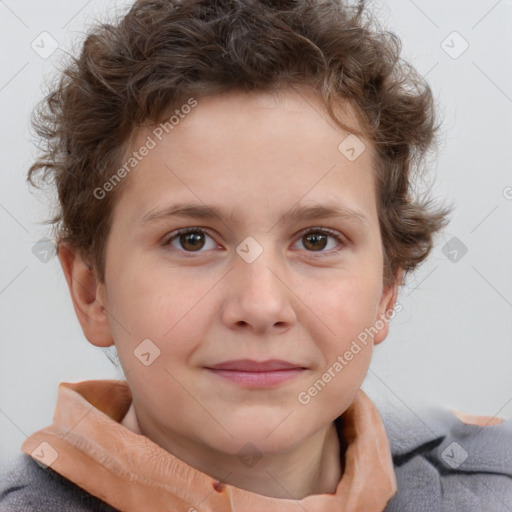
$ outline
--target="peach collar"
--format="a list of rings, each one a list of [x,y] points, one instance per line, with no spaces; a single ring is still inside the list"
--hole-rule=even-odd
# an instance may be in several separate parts
[[[126,381],[106,380],[89,380],[76,383],[60,383],[53,424],[31,435],[22,445],[22,451],[115,508],[127,512],[146,510],[169,511],[195,509],[202,512],[253,512],[260,509],[269,512],[289,512],[293,511],[326,512],[335,510],[341,512],[381,512],[398,489],[388,439],[379,412],[365,393],[360,390],[351,406],[335,422],[346,448],[343,475],[334,494],[320,494],[310,495],[300,500],[271,498],[225,484],[190,466],[142,435],[134,433],[120,423],[131,405],[131,393]]]

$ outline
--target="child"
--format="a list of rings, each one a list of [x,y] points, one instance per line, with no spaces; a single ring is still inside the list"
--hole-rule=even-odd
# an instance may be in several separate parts
[[[415,418],[383,406],[380,411],[360,388],[369,367],[373,346],[386,339],[404,277],[429,256],[435,234],[446,224],[450,209],[413,197],[414,175],[434,141],[436,127],[431,91],[425,81],[399,58],[400,44],[394,35],[373,29],[362,1],[356,8],[332,1],[139,0],[117,25],[101,25],[88,35],[79,58],[66,69],[56,90],[49,95],[35,122],[48,147],[28,173],[31,182],[39,171],[56,184],[61,211],[55,219],[58,252],[78,319],[88,340],[99,348],[115,345],[126,379],[61,383],[53,424],[30,436],[22,445],[23,455],[3,484],[0,510],[135,511],[323,511],[510,510],[512,506],[512,422],[432,410]]]

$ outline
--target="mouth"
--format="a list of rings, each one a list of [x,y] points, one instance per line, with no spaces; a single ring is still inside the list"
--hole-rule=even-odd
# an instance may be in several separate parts
[[[244,387],[257,388],[265,388],[275,386],[290,380],[302,374],[307,368],[298,364],[286,361],[278,360],[271,360],[260,362],[246,359],[244,360],[235,360],[223,362],[209,367],[205,367],[206,370],[222,378]]]

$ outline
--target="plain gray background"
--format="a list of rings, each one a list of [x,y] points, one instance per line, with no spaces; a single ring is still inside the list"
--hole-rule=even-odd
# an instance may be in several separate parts
[[[404,59],[411,61],[431,84],[444,119],[442,147],[432,169],[436,195],[457,205],[450,224],[437,241],[436,248],[398,297],[403,309],[393,321],[388,339],[377,347],[364,389],[373,394],[383,393],[412,410],[426,401],[472,413],[512,418],[512,172],[509,153],[512,145],[512,1],[508,0],[394,0],[373,2],[381,23],[402,38]],[[121,11],[129,3],[79,0],[0,0],[0,41],[3,62],[0,68],[1,155],[0,217],[2,240],[0,255],[0,427],[1,435],[0,464],[17,456],[24,438],[52,421],[59,382],[122,376],[101,350],[90,345],[81,332],[58,260],[54,257],[45,262],[36,243],[51,233],[42,223],[51,213],[47,206],[48,194],[31,193],[24,178],[35,153],[29,125],[30,112],[42,95],[43,78],[50,76],[63,51],[69,52],[94,18]],[[40,53],[51,51],[52,37],[60,47],[48,58]]]

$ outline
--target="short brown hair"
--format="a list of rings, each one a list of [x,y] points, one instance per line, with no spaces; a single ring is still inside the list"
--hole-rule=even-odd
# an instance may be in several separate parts
[[[42,170],[43,180],[53,177],[60,204],[59,213],[48,222],[54,224],[57,245],[64,241],[76,247],[94,267],[100,280],[104,281],[105,248],[116,198],[122,190],[122,182],[100,201],[94,198],[93,191],[109,180],[122,162],[132,135],[137,126],[160,123],[189,97],[197,98],[231,90],[264,91],[303,85],[312,86],[323,98],[329,114],[337,124],[353,133],[366,136],[375,146],[375,169],[379,216],[384,258],[384,285],[394,284],[400,269],[406,274],[418,266],[429,254],[433,246],[433,235],[448,223],[450,208],[434,206],[431,196],[413,197],[413,171],[419,172],[427,155],[433,147],[438,128],[431,89],[426,81],[400,57],[401,43],[394,33],[374,28],[375,21],[368,13],[364,0],[353,6],[344,5],[340,0],[138,0],[119,22],[98,24],[88,33],[79,56],[67,64],[56,85],[34,113],[33,124],[38,134],[46,144],[42,153],[29,170],[28,180],[34,186],[34,174]],[[360,132],[346,126],[335,115],[333,104],[348,101],[357,113]]]

